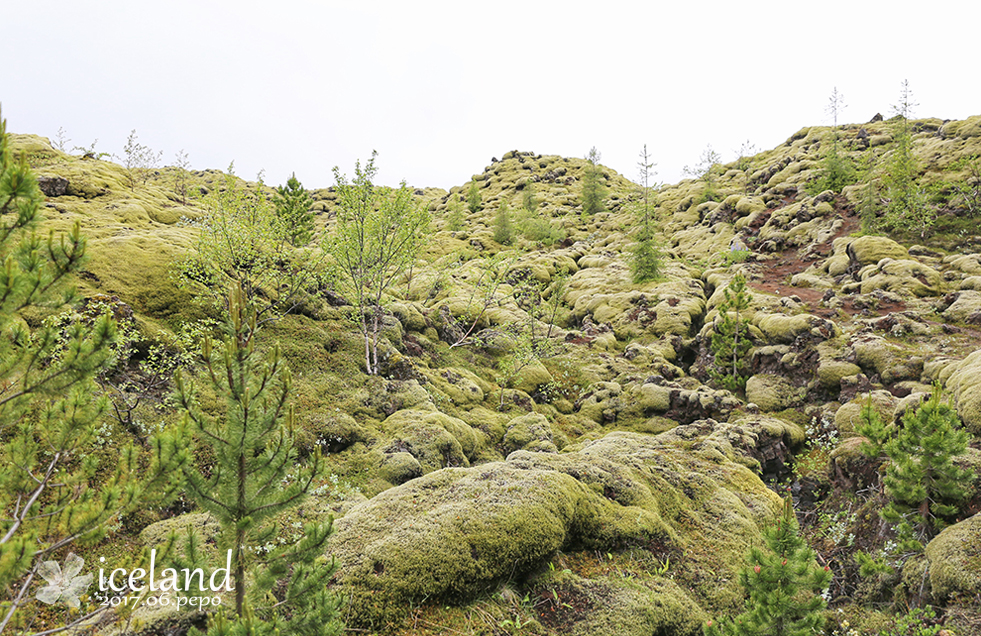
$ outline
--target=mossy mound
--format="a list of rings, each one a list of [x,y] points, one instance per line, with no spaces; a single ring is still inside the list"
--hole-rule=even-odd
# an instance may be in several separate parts
[[[738,597],[734,577],[748,545],[758,539],[761,525],[774,517],[780,501],[744,463],[760,465],[728,440],[738,439],[754,450],[765,436],[765,427],[722,426],[716,435],[715,424],[708,421],[679,435],[672,431],[657,437],[619,432],[571,447],[564,453],[514,452],[506,461],[434,472],[386,491],[355,507],[339,523],[328,550],[342,563],[339,579],[351,601],[348,618],[352,624],[380,627],[402,617],[410,603],[426,599],[457,603],[494,588],[501,580],[520,578],[560,550],[594,549],[609,550],[654,544],[686,555],[686,569],[678,576],[689,585],[698,604],[729,605]],[[729,584],[717,585],[720,571]]]
[[[945,529],[926,546],[925,553],[928,565],[931,592],[935,600],[942,601],[953,596],[968,598],[981,594],[981,513]]]
[[[810,341],[819,342],[836,336],[840,333],[837,327],[832,321],[809,314],[788,315],[784,314],[772,314],[757,312],[753,319],[753,323],[760,329],[769,344],[790,344],[802,336],[807,336]]]
[[[779,411],[801,404],[806,394],[806,388],[795,386],[791,381],[780,375],[764,374],[756,374],[748,379],[746,385],[746,396],[747,402],[756,404],[762,411],[767,412]]]
[[[861,413],[871,397],[872,407],[879,415],[884,423],[889,423],[893,421],[896,408],[899,402],[897,398],[887,391],[878,390],[863,394],[838,408],[835,414],[835,428],[844,436],[851,436],[856,434],[856,426],[861,423]]]
[[[876,264],[885,258],[905,260],[909,258],[908,250],[897,242],[886,237],[876,236],[863,236],[848,242],[846,251],[850,259],[854,262],[863,265]]]
[[[568,571],[543,576],[531,582],[537,607],[538,622],[545,628],[573,636],[647,636],[651,634],[670,634],[674,636],[694,636],[702,632],[702,625],[709,615],[676,583],[668,577],[626,579],[612,576],[599,579],[588,579]]]
[[[471,460],[475,460],[486,444],[486,437],[482,432],[476,431],[464,421],[441,412],[416,409],[401,409],[382,422],[383,427],[394,435],[394,440],[389,443],[387,449],[393,452],[407,452],[417,459],[426,473],[446,467],[469,466]]]
[[[934,269],[915,260],[884,258],[874,264],[864,268],[858,273],[861,280],[860,291],[864,294],[868,294],[878,290],[919,297],[935,296],[941,294],[943,289],[943,280],[941,274]]]
[[[957,405],[957,412],[965,426],[969,430],[976,436],[981,436],[981,350],[973,353],[963,360],[947,365],[939,374],[939,378],[952,393]]]

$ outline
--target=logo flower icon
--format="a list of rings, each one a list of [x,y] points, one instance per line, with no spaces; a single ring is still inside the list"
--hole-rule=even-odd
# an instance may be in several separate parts
[[[92,574],[78,576],[84,564],[84,560],[73,553],[69,553],[65,560],[63,569],[56,561],[46,561],[41,563],[38,569],[39,574],[50,584],[38,590],[36,594],[37,599],[47,604],[52,604],[61,601],[74,608],[79,608],[80,604],[79,594],[84,592],[94,579]]]

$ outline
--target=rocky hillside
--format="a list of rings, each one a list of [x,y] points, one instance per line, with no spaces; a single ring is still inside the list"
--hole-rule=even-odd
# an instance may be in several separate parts
[[[480,196],[474,212],[468,208],[469,183],[446,190],[417,188],[412,195],[432,213],[431,235],[415,265],[400,278],[386,307],[379,377],[364,372],[364,345],[351,319],[348,300],[327,288],[261,332],[263,346],[278,345],[293,372],[293,400],[302,451],[325,450],[332,474],[296,515],[337,518],[328,552],[341,564],[332,586],[344,597],[347,626],[380,634],[700,634],[706,619],[741,612],[743,557],[780,513],[783,495],[793,497],[802,533],[835,576],[827,594],[828,635],[846,621],[870,634],[891,626],[895,610],[916,603],[934,605],[948,629],[981,634],[981,350],[981,116],[961,121],[911,121],[916,188],[932,223],[910,226],[890,217],[889,160],[897,151],[897,121],[802,129],[777,148],[699,171],[701,176],[658,188],[653,200],[663,277],[636,285],[630,267],[642,199],[635,183],[601,166],[605,211],[583,215],[580,195],[587,161],[510,150],[472,177]],[[202,195],[220,186],[225,175],[210,170],[188,174],[189,197],[175,191],[176,168],[157,169],[138,184],[116,163],[61,154],[40,136],[14,136],[14,147],[33,165],[47,196],[47,226],[59,233],[80,221],[91,256],[77,283],[84,296],[112,303],[137,335],[128,367],[135,375],[154,344],[175,352],[194,325],[219,315],[174,282],[173,263],[194,246]],[[974,492],[920,556],[890,553],[894,532],[876,516],[886,497],[879,483],[882,462],[861,455],[856,426],[869,399],[888,424],[919,407],[938,382],[973,440],[956,462],[975,471]],[[712,339],[735,278],[747,280],[749,350],[743,355],[744,389],[720,385]],[[139,514],[114,530],[100,550],[123,550],[157,541],[173,529],[201,516],[179,507]],[[137,431],[172,425],[179,417],[160,387],[131,413]],[[857,169],[840,191],[820,189],[831,144]],[[336,191],[312,190],[318,233],[330,233],[335,223]],[[854,552],[882,553],[896,572],[860,578]],[[99,454],[111,458],[113,443],[134,436],[134,427],[109,419]],[[509,210],[512,238],[506,246],[494,239],[502,204]],[[144,616],[144,625],[176,618]]]

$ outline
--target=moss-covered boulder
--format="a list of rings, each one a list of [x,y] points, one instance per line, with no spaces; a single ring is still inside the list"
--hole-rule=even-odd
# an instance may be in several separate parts
[[[863,236],[848,242],[847,253],[851,260],[862,265],[875,264],[885,258],[896,259],[908,259],[908,250],[895,241],[886,237],[876,236]]]
[[[535,393],[540,387],[554,381],[551,374],[541,361],[536,360],[521,369],[513,383],[513,388],[520,391],[530,394]]]
[[[924,360],[921,356],[912,355],[901,347],[888,341],[883,337],[872,334],[862,334],[853,340],[852,346],[857,364],[870,376],[878,375],[882,382],[886,384],[891,384],[899,381],[920,379],[923,370]]]
[[[981,324],[981,291],[967,290],[964,290],[951,294],[944,299],[945,308],[942,313],[943,317],[948,321],[975,324]]]
[[[952,393],[957,405],[957,412],[965,426],[969,430],[976,436],[981,436],[981,351],[976,351],[961,361],[946,365],[939,374],[939,378]]]
[[[915,260],[885,258],[864,268],[858,273],[862,283],[859,288],[862,294],[868,294],[878,290],[919,297],[936,296],[941,294],[943,289],[943,279],[940,273],[936,270]]]
[[[151,524],[140,532],[140,538],[148,548],[160,548],[165,544],[172,533],[176,533],[181,538],[186,537],[187,532],[193,532],[202,543],[202,545],[213,545],[214,541],[220,532],[220,524],[208,513],[191,513],[174,517]]]
[[[839,407],[835,413],[835,427],[844,436],[851,436],[856,435],[856,427],[861,421],[861,412],[871,398],[872,407],[879,415],[884,423],[892,423],[899,400],[888,391],[878,390],[857,396],[855,399]]]
[[[940,602],[955,595],[964,598],[976,597],[981,591],[981,514],[977,514],[972,517],[945,529],[926,546],[925,553],[927,559],[931,592],[934,599]]]
[[[834,392],[840,389],[842,378],[856,375],[861,372],[861,368],[857,365],[851,362],[829,359],[822,359],[819,364],[817,370],[817,379],[819,384],[823,389]]]
[[[440,412],[415,409],[404,409],[395,413],[383,422],[383,428],[394,433],[394,440],[387,445],[386,450],[390,452],[406,451],[418,460],[424,471],[429,472],[445,467],[466,466],[482,451],[486,441],[485,436],[468,425],[465,421]]]
[[[837,336],[839,331],[835,324],[829,320],[809,314],[800,314],[792,315],[757,312],[753,319],[753,323],[758,327],[770,344],[791,344],[801,336],[805,336],[814,342],[819,342]]]
[[[381,627],[404,616],[410,603],[423,601],[460,602],[492,589],[501,581],[534,570],[558,550],[596,549],[605,551],[631,545],[651,545],[685,554],[686,566],[674,579],[698,605],[730,605],[740,597],[735,574],[749,545],[758,540],[761,526],[775,517],[781,502],[744,463],[754,461],[732,444],[733,426],[715,434],[715,423],[707,422],[688,430],[653,436],[619,432],[574,446],[563,453],[514,452],[506,461],[437,471],[388,490],[351,509],[340,522],[327,550],[342,563],[338,580],[350,601],[348,618],[352,624]],[[676,588],[660,590],[675,600],[648,600],[644,603],[678,605]]]
[[[780,411],[800,404],[805,396],[806,388],[796,386],[789,380],[783,376],[770,374],[756,374],[748,379],[746,385],[746,401],[755,404],[764,412]]]
[[[515,418],[508,423],[503,441],[505,452],[509,453],[518,450],[556,452],[557,448],[554,442],[552,429],[546,417],[538,413],[531,413],[526,415]]]
[[[399,485],[424,474],[424,470],[418,459],[408,452],[395,450],[393,452],[385,454],[381,463],[377,469],[378,477],[394,485]]]
[[[710,617],[692,598],[689,593],[669,577],[640,577],[628,579],[617,575],[589,580],[570,571],[547,574],[532,580],[534,602],[540,625],[546,629],[572,636],[646,636],[652,634],[669,634],[679,636],[695,636],[702,633],[702,625]]]

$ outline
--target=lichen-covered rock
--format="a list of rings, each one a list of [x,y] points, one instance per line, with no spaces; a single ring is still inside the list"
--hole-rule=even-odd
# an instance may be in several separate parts
[[[768,374],[756,374],[748,379],[746,385],[746,396],[747,402],[755,404],[764,412],[779,411],[800,404],[805,396],[806,388],[796,386],[783,376]]]
[[[475,459],[485,444],[484,434],[476,431],[464,421],[437,411],[430,411],[414,409],[403,409],[388,417],[383,423],[384,429],[395,434],[394,440],[388,444],[387,449],[392,452],[405,451],[415,457],[426,472],[454,466],[470,466],[470,460]]]
[[[907,249],[895,241],[886,237],[876,236],[863,236],[848,242],[847,253],[852,261],[862,265],[875,264],[885,258],[896,259],[908,259],[909,255]]]
[[[949,295],[943,300],[946,307],[942,313],[943,317],[948,321],[974,324],[981,324],[981,291],[967,290],[963,290]]]
[[[957,405],[957,412],[965,426],[969,430],[976,436],[981,436],[981,351],[977,351],[967,356],[964,360],[946,365],[939,373],[939,378],[952,393]]]
[[[532,413],[512,419],[507,425],[503,441],[504,446],[507,453],[522,449],[536,451],[556,452],[558,447],[554,444],[552,428],[547,419],[539,413]]]
[[[880,290],[919,297],[936,296],[942,293],[943,279],[940,273],[934,269],[915,260],[884,258],[876,263],[867,266],[858,273],[861,280],[860,291],[865,294]]]
[[[753,322],[762,332],[769,344],[791,344],[803,334],[816,343],[836,336],[839,332],[835,324],[828,320],[809,314],[788,315],[784,314],[769,314],[758,312],[754,317]]]
[[[939,602],[956,595],[968,599],[981,593],[981,514],[977,514],[972,517],[945,529],[926,546],[925,553],[928,563],[930,587],[933,598]]]
[[[342,563],[338,577],[342,593],[349,598],[349,622],[358,625],[381,625],[404,616],[410,603],[426,599],[447,602],[465,601],[503,581],[534,569],[558,550],[596,549],[609,550],[619,545],[652,543],[685,554],[686,567],[673,578],[697,604],[729,605],[741,596],[735,574],[749,545],[759,540],[760,528],[777,514],[781,500],[747,468],[733,460],[738,456],[749,462],[721,433],[710,445],[692,444],[699,433],[693,429],[684,444],[677,435],[668,437],[618,433],[578,445],[565,453],[514,452],[508,460],[474,467],[440,470],[391,489],[351,509],[340,522],[327,550]],[[651,593],[677,596],[674,587]],[[701,433],[713,433],[713,425],[706,422]]]
[[[861,413],[871,395],[872,407],[880,416],[883,422],[887,424],[893,421],[894,416],[899,400],[889,392],[881,390],[863,394],[838,408],[835,414],[835,427],[843,437],[856,435],[856,427],[861,421]]]

